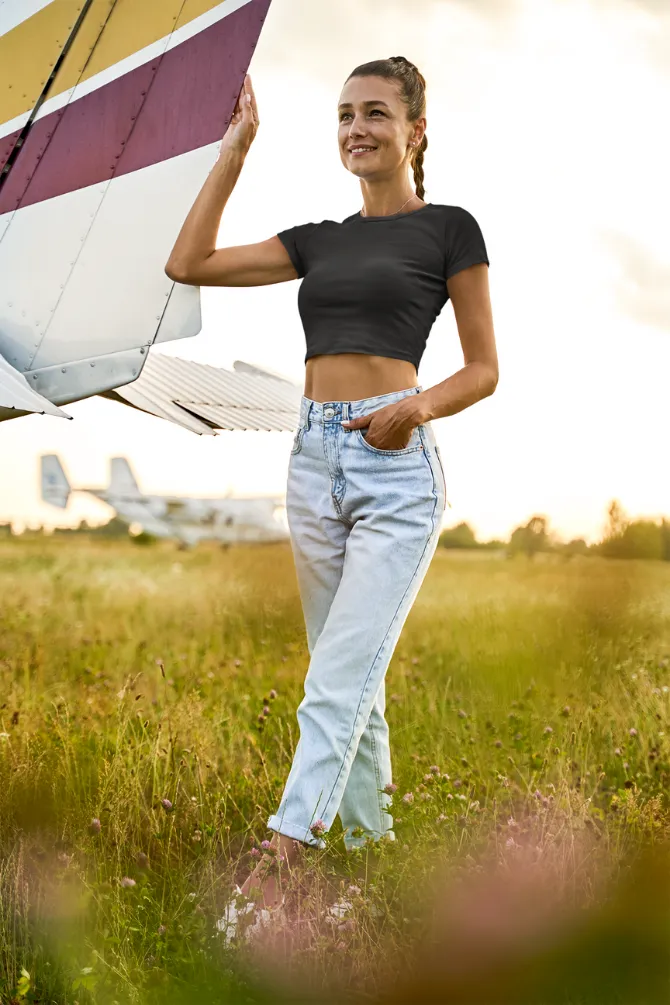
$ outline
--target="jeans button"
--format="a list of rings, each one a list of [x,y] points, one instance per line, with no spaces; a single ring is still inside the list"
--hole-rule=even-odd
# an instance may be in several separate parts
[[[332,408],[327,408],[324,410],[324,414],[326,418],[332,418],[334,415],[334,409]]]

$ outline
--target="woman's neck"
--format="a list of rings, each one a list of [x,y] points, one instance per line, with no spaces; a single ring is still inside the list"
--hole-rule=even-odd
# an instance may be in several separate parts
[[[394,215],[402,211],[411,211],[420,207],[424,203],[408,185],[400,188],[377,190],[372,186],[362,186],[363,208],[361,212],[365,216],[379,216]]]

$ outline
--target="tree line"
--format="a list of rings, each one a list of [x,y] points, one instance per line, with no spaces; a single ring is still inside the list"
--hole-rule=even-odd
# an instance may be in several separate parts
[[[543,515],[534,515],[526,523],[515,528],[508,541],[494,540],[480,543],[469,524],[463,522],[442,532],[439,541],[441,547],[453,549],[505,550],[509,556],[523,554],[531,558],[538,553],[551,552],[569,557],[577,555],[599,555],[603,557],[649,559],[670,561],[670,520],[664,518],[656,519],[629,519],[618,500],[613,500],[607,508],[607,520],[602,539],[597,543],[589,544],[582,538],[575,538],[568,542],[562,542],[550,531],[548,518]]]

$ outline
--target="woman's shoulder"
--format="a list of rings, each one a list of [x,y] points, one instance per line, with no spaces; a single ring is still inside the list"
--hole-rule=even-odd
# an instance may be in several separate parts
[[[464,207],[459,205],[436,203],[428,203],[427,205],[433,206],[436,211],[445,219],[450,220],[461,220],[473,217],[472,213]]]
[[[434,204],[436,212],[434,216],[435,226],[444,236],[448,244],[461,240],[483,240],[481,228],[477,219],[471,211],[461,205],[445,204]]]
[[[341,222],[330,219],[325,219],[316,221],[310,221],[289,227],[278,233],[287,233],[291,232],[305,236],[309,236],[317,232],[332,228],[337,228],[343,225]]]

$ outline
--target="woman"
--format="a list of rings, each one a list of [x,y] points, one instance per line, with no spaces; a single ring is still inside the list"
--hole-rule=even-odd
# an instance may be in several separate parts
[[[488,285],[488,258],[479,225],[466,209],[424,202],[423,159],[426,148],[425,78],[403,56],[359,65],[346,81],[339,100],[339,151],[343,165],[360,179],[364,207],[341,223],[328,220],[296,226],[255,245],[215,249],[221,217],[259,125],[256,101],[247,76],[216,164],[186,218],[165,270],[172,280],[196,285],[257,286],[302,278],[298,301],[307,341],[305,387],[288,472],[287,511],[311,657],[298,714],[300,737],[280,805],[268,821],[275,860],[292,863],[304,844],[323,846],[323,836],[339,813],[349,849],[369,839],[394,838],[390,813],[391,760],[385,710],[384,676],[401,630],[435,550],[446,499],[442,466],[430,420],[457,413],[495,391],[498,370]],[[449,297],[454,309],[466,365],[443,382],[425,390],[417,384],[417,369],[432,324]],[[238,891],[246,895],[256,885],[267,908],[281,902],[278,876],[261,862]],[[412,165],[416,192],[407,176]]]

